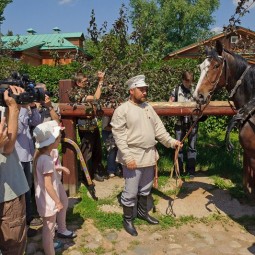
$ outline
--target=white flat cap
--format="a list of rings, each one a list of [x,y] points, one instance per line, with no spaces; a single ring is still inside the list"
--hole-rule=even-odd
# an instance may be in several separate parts
[[[126,85],[126,87],[127,85],[129,90],[137,87],[143,87],[147,86],[148,88],[148,84],[145,83],[145,76],[143,75],[140,75],[133,77],[128,80],[125,84]]]

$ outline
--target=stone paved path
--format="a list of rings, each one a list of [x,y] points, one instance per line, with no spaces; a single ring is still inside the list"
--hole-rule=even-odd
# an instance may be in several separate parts
[[[169,205],[172,205],[171,210],[177,217],[184,216],[193,216],[197,218],[208,217],[218,215],[222,216],[220,221],[215,220],[211,220],[184,225],[178,228],[170,227],[164,230],[158,226],[140,225],[137,229],[139,234],[136,238],[129,235],[123,230],[119,231],[109,229],[103,232],[99,231],[94,225],[92,219],[87,219],[83,222],[73,222],[68,228],[76,230],[78,237],[71,241],[67,240],[61,240],[65,243],[64,248],[56,254],[75,255],[87,254],[92,255],[98,254],[113,255],[176,255],[180,254],[191,255],[242,255],[255,254],[255,226],[252,225],[246,228],[237,223],[236,219],[246,215],[252,216],[255,215],[255,206],[242,204],[237,200],[232,198],[227,191],[220,190],[214,186],[211,180],[204,176],[198,176],[194,180],[183,183],[184,191],[177,198],[166,196],[164,192],[175,187],[175,182],[172,180],[162,189],[160,199],[156,207],[157,212],[166,215],[169,211]],[[100,183],[96,182],[96,193],[99,199],[105,198],[123,187],[123,179],[116,177]],[[43,254],[41,247],[41,232],[39,228],[37,236],[29,239],[27,254]],[[111,206],[101,206],[101,210],[109,212],[122,212],[121,207],[115,205]],[[75,200],[70,198],[70,202]]]

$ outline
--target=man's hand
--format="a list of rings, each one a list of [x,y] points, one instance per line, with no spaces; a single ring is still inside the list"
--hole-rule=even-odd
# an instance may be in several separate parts
[[[127,168],[131,170],[135,170],[137,168],[136,161],[134,160],[128,163],[127,164]]]
[[[45,104],[43,104],[47,107],[52,107],[52,105],[50,97],[47,95],[45,95]]]
[[[180,147],[181,149],[183,147],[183,143],[179,142],[181,141],[176,140],[175,147],[176,148]]]
[[[10,108],[16,108],[16,106],[19,110],[20,107],[16,102],[14,98],[9,96],[9,91],[7,90],[5,90],[4,94],[4,98],[6,105]],[[24,92],[24,89],[20,87],[14,86],[10,86],[10,88],[12,92],[12,94],[17,95],[18,95]]]
[[[104,80],[105,72],[99,71],[98,70],[97,76],[99,80],[99,81],[103,81]]]
[[[9,140],[7,132],[6,117],[2,117],[1,119],[0,126],[0,148],[2,148]]]
[[[7,118],[8,124],[8,132],[7,130],[9,140],[7,142],[4,147],[4,154],[8,155],[13,152],[13,151],[15,147],[15,143],[17,138],[18,128],[18,121],[20,105],[18,105],[14,98],[10,96],[9,95],[9,89],[4,92],[4,99],[6,104],[8,108],[9,109]],[[10,86],[11,93],[14,95],[18,95],[25,91],[24,90],[24,89],[20,87],[14,86]]]

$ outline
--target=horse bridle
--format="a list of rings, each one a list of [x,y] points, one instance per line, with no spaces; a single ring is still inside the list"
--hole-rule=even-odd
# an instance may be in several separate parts
[[[206,75],[207,81],[211,84],[213,88],[212,89],[209,93],[209,94],[206,100],[207,104],[209,104],[211,98],[221,77],[223,72],[224,67],[225,69],[225,85],[227,88],[228,84],[228,70],[229,70],[226,58],[222,57],[224,56],[220,56],[218,57],[223,59],[223,62],[221,70],[218,78],[215,82],[211,82],[207,75],[207,72]],[[243,79],[247,73],[251,66],[249,65],[248,64],[246,68],[244,71],[241,76],[237,81],[234,87],[230,92],[229,98],[228,101],[230,105],[234,112],[234,107],[230,101],[233,98],[241,84],[242,84]],[[207,58],[212,58],[211,56],[207,56]]]
[[[228,65],[227,64],[225,58],[224,58],[221,56],[218,57],[221,58],[222,58],[222,62],[223,62],[220,72],[220,73],[217,80],[214,82],[212,82],[208,77],[206,72],[206,76],[207,80],[212,86],[212,90],[209,93],[209,95],[207,99],[206,100],[206,101],[211,98],[216,88],[217,84],[218,84],[220,79],[223,72],[224,67]],[[207,59],[212,58],[211,56],[207,56]]]
[[[222,66],[218,79],[214,82],[215,83],[211,82],[207,76],[206,74],[206,77],[208,81],[213,87],[211,91],[209,93],[208,97],[206,99],[206,104],[207,106],[210,102],[211,98],[212,97],[218,83],[222,75],[224,67],[225,69],[225,80],[226,88],[228,85],[228,70],[229,70],[226,58],[225,58],[222,56],[218,56],[220,59],[221,57],[223,62]],[[228,102],[233,111],[235,111],[234,107],[230,101],[229,99]],[[207,58],[212,58],[211,56],[207,56]]]
[[[209,93],[211,96],[214,91],[219,81],[223,71],[224,67],[226,67],[225,70],[225,78],[226,88],[228,85],[228,67],[226,59],[221,56],[218,57],[223,58],[223,63],[221,71],[217,81],[215,82],[211,82],[206,75],[208,82],[213,86],[213,88]],[[251,65],[247,65],[246,69],[245,70],[242,74],[241,76],[236,83],[236,84],[232,90],[230,92],[229,99],[233,98],[233,97],[237,91],[237,90],[242,83],[243,79],[248,71],[250,69]],[[207,58],[213,58],[209,56],[208,56]]]

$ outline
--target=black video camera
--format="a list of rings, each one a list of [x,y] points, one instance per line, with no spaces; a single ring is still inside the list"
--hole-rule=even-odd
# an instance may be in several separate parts
[[[45,95],[50,96],[48,97],[53,97],[54,95],[54,93],[50,91],[45,91]]]
[[[43,89],[41,88],[35,88],[35,82],[31,80],[30,80],[28,75],[19,75],[19,73],[14,72],[11,76],[11,78],[0,80],[0,106],[6,106],[4,98],[4,93],[7,89],[8,91],[9,96],[10,96],[14,98],[17,104],[25,105],[34,102],[41,102],[45,101],[45,93]],[[24,92],[18,95],[13,94],[11,88],[10,90],[10,85],[21,87],[25,90]]]

